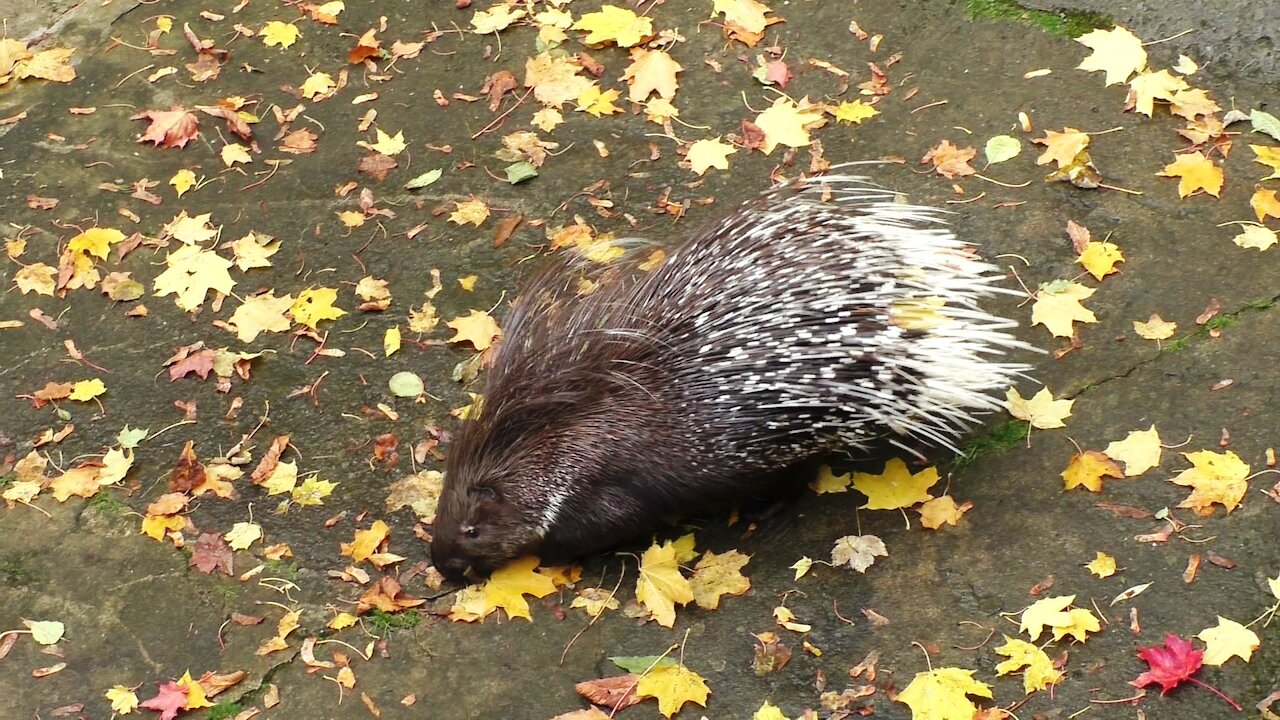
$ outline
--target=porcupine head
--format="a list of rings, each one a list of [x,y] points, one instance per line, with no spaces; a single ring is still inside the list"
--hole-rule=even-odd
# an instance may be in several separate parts
[[[674,456],[654,463],[655,449],[673,441],[678,428],[667,421],[656,394],[644,388],[662,382],[647,369],[654,361],[639,359],[647,343],[608,340],[593,329],[608,321],[608,297],[578,298],[558,284],[578,278],[569,265],[553,263],[525,285],[505,324],[505,341],[497,347],[488,370],[479,414],[462,423],[449,448],[445,485],[433,527],[431,556],[438,569],[454,579],[486,575],[514,558],[534,554],[544,561],[566,560],[600,551],[634,537],[670,509],[658,488],[672,487],[666,476],[688,461]],[[643,364],[623,378],[609,374],[611,365],[634,360]],[[624,283],[616,282],[614,292],[625,292]]]
[[[876,437],[907,437],[946,446],[972,421],[972,413],[998,409],[993,393],[1008,386],[1027,366],[996,359],[1009,349],[1027,349],[1008,332],[1016,323],[986,313],[977,302],[999,291],[1000,274],[946,229],[936,210],[897,202],[893,193],[853,175],[807,179],[767,193],[681,244],[655,272],[598,278],[597,290],[579,298],[575,266],[550,266],[523,289],[506,322],[505,340],[493,355],[479,416],[463,423],[449,450],[444,489],[433,530],[432,557],[438,569],[453,577],[483,575],[527,553],[551,562],[597,552],[634,537],[663,517],[689,514],[753,496],[769,486],[769,473],[837,449],[863,448]]]

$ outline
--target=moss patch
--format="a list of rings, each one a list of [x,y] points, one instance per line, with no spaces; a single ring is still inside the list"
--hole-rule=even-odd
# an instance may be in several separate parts
[[[981,457],[1003,453],[1021,444],[1029,435],[1030,423],[1022,420],[1009,420],[992,428],[985,434],[971,439],[961,450],[960,454],[952,463],[952,471],[958,471],[971,464]]]
[[[1115,23],[1111,18],[1101,13],[1082,11],[1067,11],[1053,12],[1026,8],[1011,0],[966,0],[966,15],[971,19],[988,19],[1017,21],[1034,25],[1055,36],[1068,37],[1077,37],[1095,29],[1112,27]]]
[[[207,720],[228,720],[239,714],[243,709],[239,703],[231,702],[223,702],[210,707],[206,715]]]
[[[411,629],[421,622],[423,615],[412,610],[398,613],[390,613],[380,610],[375,610],[365,618],[371,632],[379,636],[385,636],[394,630]]]

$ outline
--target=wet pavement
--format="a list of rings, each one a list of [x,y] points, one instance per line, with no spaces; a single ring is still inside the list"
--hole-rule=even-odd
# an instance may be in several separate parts
[[[622,673],[607,658],[675,653],[711,687],[706,710],[688,704],[678,718],[748,718],[768,700],[791,716],[912,717],[893,697],[930,666],[970,668],[1018,718],[1225,718],[1239,715],[1206,689],[1190,686],[1133,702],[1138,648],[1159,644],[1168,632],[1190,638],[1225,616],[1247,624],[1276,603],[1266,580],[1280,575],[1280,513],[1274,472],[1253,475],[1240,508],[1203,517],[1177,507],[1189,490],[1165,481],[1189,466],[1179,452],[1233,450],[1258,474],[1277,440],[1277,254],[1232,245],[1256,187],[1277,188],[1247,146],[1280,144],[1238,123],[1221,196],[1178,199],[1176,179],[1155,176],[1186,147],[1180,117],[1123,112],[1126,88],[1075,68],[1089,50],[1028,20],[973,20],[960,2],[780,2],[758,48],[725,39],[706,2],[643,4],[657,29],[679,29],[669,51],[684,67],[674,101],[681,121],[664,130],[626,103],[625,49],[587,49],[624,112],[599,118],[566,104],[536,179],[508,184],[502,138],[529,125],[537,104],[519,86],[491,110],[484,81],[503,69],[522,81],[537,31],[520,23],[493,36],[464,33],[476,9],[408,2],[352,3],[328,26],[276,2],[214,8],[179,0],[162,5],[111,3],[38,17],[14,14],[10,34],[74,46],[77,78],[66,85],[29,79],[0,87],[0,125],[7,291],[0,303],[0,490],[13,488],[31,451],[47,458],[46,479],[101,457],[126,426],[148,430],[122,482],[59,503],[52,488],[0,510],[0,632],[24,629],[23,620],[62,621],[67,637],[47,648],[25,634],[0,649],[0,718],[111,717],[106,691],[120,684],[145,700],[182,674],[245,673],[192,717],[347,718],[548,718],[587,706],[574,683]],[[1078,325],[1080,348],[1030,323],[1031,303],[1012,295],[990,308],[1020,321],[1019,336],[1050,354],[1026,357],[1038,382],[1075,404],[1065,429],[1033,431],[1029,442],[999,442],[1009,417],[987,416],[966,447],[998,447],[965,463],[934,453],[951,494],[974,505],[955,527],[925,531],[914,512],[860,511],[858,495],[810,495],[750,533],[718,516],[696,523],[697,548],[747,552],[751,590],[711,611],[682,607],[671,630],[613,613],[591,624],[566,588],[532,603],[532,620],[448,621],[454,587],[430,585],[425,527],[409,509],[387,509],[391,485],[421,469],[440,470],[455,409],[470,402],[454,375],[476,354],[443,325],[411,333],[408,314],[430,301],[443,321],[491,307],[500,324],[518,277],[546,244],[549,230],[581,219],[599,231],[672,242],[782,177],[808,170],[811,149],[740,152],[702,178],[678,165],[677,142],[736,134],[778,95],[750,76],[768,47],[793,72],[784,93],[834,103],[855,98],[875,62],[891,88],[864,125],[830,124],[814,132],[826,162],[889,158],[876,177],[916,201],[948,207],[958,235],[1010,270],[1009,287],[1078,278],[1068,219],[1121,246],[1126,260],[1086,303],[1099,322]],[[1182,52],[1208,67],[1187,79],[1227,108],[1276,110],[1274,50],[1256,53],[1255,4],[1239,3],[1237,22],[1203,20],[1212,9],[1171,3],[1158,23],[1134,5],[1134,30],[1147,41],[1197,31],[1148,48],[1152,68],[1171,67]],[[152,286],[179,243],[161,231],[180,212],[209,215],[220,235],[197,244],[216,249],[253,231],[281,241],[270,267],[231,271],[235,295],[186,313]],[[1072,595],[1104,623],[1085,643],[1046,646],[1066,674],[1057,688],[1024,697],[1021,676],[996,676],[1000,635],[1017,636],[1017,613],[1039,597]],[[104,274],[129,271],[147,293],[127,302],[81,287],[52,296],[16,289],[19,270],[39,262],[56,269],[71,237],[94,225],[141,235],[96,264]],[[224,324],[259,289],[281,294],[335,287],[344,315],[312,332],[265,333],[243,343]],[[173,472],[187,443],[205,467],[247,451],[233,497],[193,496],[179,517],[182,549],[139,533],[150,505],[176,487]],[[1160,466],[1136,478],[1107,481],[1102,494],[1063,490],[1062,472],[1078,448],[1098,450],[1154,423],[1167,446]],[[1258,622],[1259,651],[1197,675],[1241,703],[1247,715],[1280,686],[1280,630]],[[243,142],[224,119],[201,113],[198,136],[179,149],[138,142],[141,111],[212,105],[236,95],[261,119]],[[1113,191],[1046,182],[1031,139],[1069,126],[1091,132],[1091,158]],[[278,436],[289,436],[282,458],[336,486],[320,505],[286,504],[248,478]],[[171,377],[166,360],[193,343],[251,353],[249,378]],[[837,537],[877,534],[890,551],[864,574],[819,565],[798,581],[789,567],[803,556],[826,559]],[[354,628],[326,628],[386,576],[424,604],[395,614],[369,612]],[[980,178],[942,179],[917,161],[941,140],[977,148]],[[634,554],[587,559],[579,586],[618,587],[623,602],[634,599]],[[224,536],[242,521],[262,526],[262,541],[215,556],[211,574],[191,565],[202,532]],[[352,563],[340,547],[379,519],[389,526],[393,564]],[[183,24],[230,54],[216,79],[193,80]],[[428,42],[416,56],[364,65],[347,56],[371,27],[382,44]],[[368,168],[371,108],[373,125],[409,142],[383,180]],[[783,669],[759,676],[752,668],[758,633],[777,631],[794,654]],[[96,401],[33,401],[45,383],[97,379],[107,388]],[[269,47],[235,27],[258,31],[273,19],[298,26],[302,37],[289,48]],[[984,168],[982,146],[1001,133],[1022,140],[1018,158]],[[366,275],[387,281],[389,308],[361,311],[356,286]],[[299,88],[315,70],[346,80],[327,100],[304,99]],[[1134,332],[1154,312],[1180,326],[1174,338],[1157,344]],[[422,402],[393,396],[387,381],[404,370],[425,379]],[[459,203],[476,198],[492,212],[479,228],[447,221]],[[1100,550],[1114,556],[1121,570],[1101,580],[1084,567]],[[314,133],[315,152],[280,151],[286,132]],[[228,169],[219,152],[236,141],[250,147],[252,162]],[[289,612],[300,618],[280,650],[261,652]],[[839,709],[821,695],[869,685],[875,690]],[[177,198],[168,180],[186,167],[203,183]],[[774,622],[780,604],[812,629],[800,634]],[[403,189],[408,181],[438,167],[443,177],[420,191]],[[146,49],[159,15],[172,16],[172,30]],[[652,700],[618,714],[621,718],[658,717]],[[386,331],[403,330],[401,351],[385,358]],[[849,29],[852,21],[882,42],[873,51]],[[877,653],[875,678],[848,670]],[[1145,593],[1112,604],[1122,590],[1148,583]],[[578,53],[583,32],[570,30],[564,48]],[[579,0],[569,6],[575,18],[599,6]],[[1135,510],[1136,518],[1098,507],[1099,501]],[[878,472],[884,453],[853,466]]]

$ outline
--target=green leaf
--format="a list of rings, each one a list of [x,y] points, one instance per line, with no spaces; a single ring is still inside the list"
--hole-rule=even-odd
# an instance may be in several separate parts
[[[514,185],[537,176],[538,172],[534,165],[526,161],[511,164],[505,168],[508,182]]]
[[[129,450],[134,449],[146,438],[149,433],[149,429],[137,429],[127,425],[118,433],[117,440],[123,450]]]
[[[616,656],[608,659],[622,669],[632,673],[641,674],[652,669],[663,667],[672,667],[680,665],[677,661],[670,657],[650,656]]]
[[[30,629],[32,636],[39,644],[46,645],[53,645],[60,641],[64,634],[65,630],[64,623],[57,621],[24,621]]]
[[[407,182],[404,187],[408,190],[415,190],[424,188],[431,185],[440,179],[443,173],[442,169],[434,169],[421,174],[413,178]]]
[[[1252,125],[1254,131],[1266,134],[1277,140],[1280,140],[1280,120],[1275,116],[1260,110],[1255,109],[1251,111],[1250,118]]]
[[[421,378],[413,372],[403,371],[395,374],[391,377],[388,384],[391,391],[395,396],[405,398],[412,398],[420,396],[425,390],[425,386]]]
[[[1017,138],[1007,135],[997,135],[988,140],[985,147],[985,153],[988,163],[993,164],[1004,162],[1015,157],[1020,154],[1022,147],[1020,142]]]

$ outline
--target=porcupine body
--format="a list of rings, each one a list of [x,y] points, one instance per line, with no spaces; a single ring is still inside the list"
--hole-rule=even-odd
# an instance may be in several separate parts
[[[560,559],[590,554],[637,536],[664,517],[685,516],[765,493],[783,469],[836,451],[861,449],[879,436],[900,436],[949,446],[975,413],[999,407],[990,391],[1004,389],[1025,367],[1000,360],[1006,350],[1023,346],[1008,332],[1016,323],[987,314],[977,302],[996,292],[1000,275],[944,227],[938,210],[896,202],[894,193],[859,177],[841,175],[797,181],[758,197],[675,248],[655,271],[606,275],[590,295],[575,293],[582,274],[565,265],[537,275],[516,300],[487,378],[481,415],[464,423],[453,440],[431,549],[435,564],[450,576],[482,575],[525,553]]]

